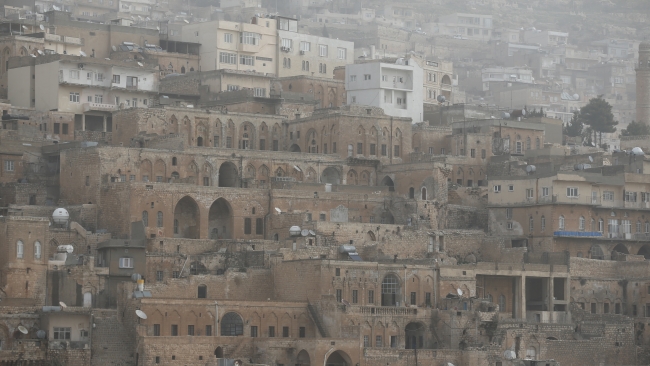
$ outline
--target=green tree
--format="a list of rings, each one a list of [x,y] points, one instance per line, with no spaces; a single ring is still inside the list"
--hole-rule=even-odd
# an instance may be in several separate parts
[[[650,126],[641,122],[637,122],[633,121],[628,125],[627,129],[625,129],[621,130],[621,135],[624,136],[639,136],[650,135]]]
[[[583,135],[584,127],[584,123],[580,120],[580,111],[575,111],[573,116],[571,120],[563,129],[564,134],[570,137],[575,137]]]
[[[615,121],[612,112],[612,106],[599,95],[598,97],[590,99],[589,103],[581,108],[580,111],[579,120],[585,125],[590,126],[594,133],[594,141],[597,141],[599,136],[602,145],[602,133],[612,133],[616,131],[616,126],[619,122]]]

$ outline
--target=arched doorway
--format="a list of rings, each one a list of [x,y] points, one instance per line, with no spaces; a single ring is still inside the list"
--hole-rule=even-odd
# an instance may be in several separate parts
[[[611,253],[611,258],[614,259],[616,258],[617,254],[629,254],[629,252],[626,246],[622,244],[617,244],[613,249]]]
[[[224,162],[219,169],[219,187],[238,187],[239,180],[237,167],[231,162]]]
[[[384,277],[382,282],[381,291],[381,306],[398,306],[398,296],[400,292],[400,288],[399,281],[398,277],[393,274],[389,274]]]
[[[298,354],[296,360],[296,366],[310,366],[310,357],[307,351],[305,350],[301,350]]]
[[[297,153],[301,152],[301,149],[299,145],[295,144],[292,144],[290,148],[290,152],[297,152]]]
[[[345,352],[338,350],[339,351],[335,351],[328,356],[325,365],[328,366],[352,366],[353,364],[351,359]]]
[[[327,183],[336,185],[340,184],[341,179],[340,176],[339,172],[336,168],[332,167],[329,167],[324,170],[323,171],[321,177],[321,182],[323,183]]]
[[[242,319],[239,314],[233,312],[229,312],[222,317],[221,324],[221,336],[236,336],[243,335],[243,323]]]
[[[421,349],[425,348],[425,344],[426,340],[425,338],[426,332],[426,327],[423,323],[419,322],[413,322],[408,324],[405,328],[405,345],[406,349]]]
[[[176,205],[174,211],[174,237],[183,238],[198,239],[200,234],[200,214],[198,205],[195,200],[188,196],[184,196]]]
[[[393,192],[394,190],[395,192],[394,184],[393,180],[388,176],[387,176],[383,178],[380,185],[389,187],[389,191]]]
[[[646,260],[650,259],[650,246],[646,244],[640,248],[637,254],[639,255],[643,255]]]
[[[224,358],[224,355],[222,347],[217,347],[214,352],[215,358]]]
[[[208,217],[209,235],[210,239],[228,239],[232,238],[233,226],[233,212],[231,206],[228,201],[223,198],[219,198],[213,202],[209,210]]]

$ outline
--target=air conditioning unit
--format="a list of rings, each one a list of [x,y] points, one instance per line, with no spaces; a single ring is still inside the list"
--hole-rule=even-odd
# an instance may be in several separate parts
[[[301,55],[305,55],[305,51],[303,50],[301,50],[300,53]]]

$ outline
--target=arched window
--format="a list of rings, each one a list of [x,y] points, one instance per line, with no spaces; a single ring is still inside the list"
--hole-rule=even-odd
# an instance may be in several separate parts
[[[37,259],[41,259],[42,253],[42,247],[40,242],[38,241],[37,240],[34,244],[34,258]]]
[[[19,240],[16,245],[16,256],[17,258],[22,259],[24,256],[24,246],[23,242]]]
[[[502,312],[506,312],[506,299],[504,295],[503,294],[499,296],[499,311]]]
[[[411,187],[409,189],[409,197],[410,199],[414,199],[414,189],[415,188]]]
[[[148,211],[143,211],[142,213],[142,217],[143,225],[146,227],[148,227]]]
[[[230,313],[225,314],[221,321],[221,336],[236,336],[243,335],[243,322],[241,318],[238,314],[233,312],[228,312]]]
[[[546,223],[545,216],[541,216],[541,223],[540,230],[543,232],[545,229]]]
[[[585,219],[582,215],[579,219],[579,229],[580,231],[584,231],[585,229]]]
[[[423,200],[427,200],[427,192],[426,187],[422,187],[421,192],[421,199]]]
[[[157,227],[162,228],[163,226],[163,213],[160,211],[158,211],[157,216]]]
[[[559,228],[560,230],[564,230],[565,228],[565,220],[564,216],[560,216],[559,219]]]
[[[595,259],[602,260],[604,259],[604,254],[601,247],[597,245],[592,245],[591,249],[590,250],[590,255],[591,259]]]

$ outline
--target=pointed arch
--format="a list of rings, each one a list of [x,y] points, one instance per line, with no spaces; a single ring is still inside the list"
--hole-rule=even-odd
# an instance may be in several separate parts
[[[176,203],[174,210],[174,237],[183,238],[198,239],[200,236],[200,211],[197,203],[191,196],[185,196]]]
[[[347,177],[347,185],[358,185],[358,176],[355,170],[354,169],[350,169],[348,172]]]

